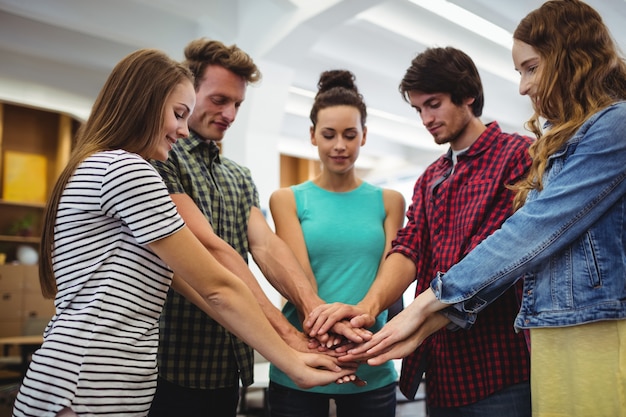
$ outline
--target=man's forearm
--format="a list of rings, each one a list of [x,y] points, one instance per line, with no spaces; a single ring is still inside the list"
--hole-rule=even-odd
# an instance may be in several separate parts
[[[416,273],[416,267],[411,259],[399,253],[393,253],[385,259],[380,268],[375,280],[365,296],[357,305],[369,312],[372,317],[375,317],[390,306],[401,297],[408,287],[414,281]]]
[[[262,310],[272,325],[276,330],[282,336],[294,328],[286,319],[279,309],[270,301],[254,275],[247,264],[236,251],[226,244],[223,248],[213,248],[212,253],[221,264],[240,278],[251,290]]]
[[[171,198],[175,203],[180,214],[189,228],[205,247],[216,259],[219,263],[243,281],[251,291],[266,317],[281,336],[291,332],[297,332],[284,317],[275,305],[270,301],[242,256],[229,244],[214,233],[212,227],[191,197],[183,193],[171,194]]]
[[[304,272],[293,253],[284,242],[274,235],[271,244],[266,247],[260,247],[259,249],[252,251],[253,257],[263,274],[274,288],[306,315],[314,308],[324,302],[317,294],[316,288],[312,284]]]

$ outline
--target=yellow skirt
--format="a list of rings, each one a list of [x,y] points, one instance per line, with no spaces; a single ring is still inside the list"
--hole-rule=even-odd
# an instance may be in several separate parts
[[[531,348],[531,377],[532,411],[533,417],[626,417],[626,319],[616,321],[605,321],[570,327],[530,329]]]

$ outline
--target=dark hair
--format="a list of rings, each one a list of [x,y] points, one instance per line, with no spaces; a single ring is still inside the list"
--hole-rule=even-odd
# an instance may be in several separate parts
[[[244,79],[248,83],[255,83],[261,79],[261,73],[257,66],[249,55],[234,44],[229,46],[219,41],[205,38],[201,38],[192,41],[187,45],[184,51],[185,57],[183,64],[187,66],[192,72],[195,77],[195,88],[197,89],[203,80],[204,73],[207,66],[214,65],[220,66],[236,74]]]
[[[40,283],[44,297],[53,298],[57,290],[52,264],[52,254],[54,242],[54,229],[59,201],[67,183],[78,165],[89,156],[103,150],[123,149],[131,153],[144,154],[150,151],[161,138],[160,134],[163,127],[165,102],[175,88],[183,82],[193,83],[193,77],[189,69],[160,51],[153,49],[143,49],[132,53],[124,58],[114,67],[94,103],[90,116],[77,133],[76,144],[64,169],[61,173],[52,191],[46,210],[40,248]]]
[[[310,113],[310,119],[314,127],[317,123],[317,116],[319,111],[328,107],[344,105],[349,106],[353,106],[359,110],[361,118],[361,125],[364,127],[366,123],[367,113],[366,106],[360,93],[359,93],[355,83],[355,77],[350,71],[344,70],[330,70],[322,73],[318,82],[318,91],[315,97],[314,103]]]
[[[463,100],[471,97],[475,99],[471,106],[473,114],[477,117],[482,115],[484,100],[482,83],[477,69],[471,58],[463,52],[453,47],[428,48],[413,59],[399,86],[399,90],[405,100],[409,101],[407,92],[418,91],[426,93],[450,93],[451,101],[457,106],[462,104]]]
[[[514,39],[529,44],[541,58],[537,81],[537,102],[533,101],[534,113],[526,126],[538,137],[529,150],[533,160],[527,179],[517,185],[518,191],[514,202],[516,209],[522,205],[529,190],[542,188],[542,178],[549,156],[555,153],[575,133],[588,117],[605,107],[617,101],[626,99],[626,65],[599,13],[587,4],[577,0],[549,0],[521,20],[514,33]],[[550,122],[551,128],[544,133],[540,116]]]

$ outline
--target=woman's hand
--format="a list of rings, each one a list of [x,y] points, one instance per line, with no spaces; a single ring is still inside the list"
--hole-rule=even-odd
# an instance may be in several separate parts
[[[347,362],[340,364],[337,359],[325,354],[296,352],[298,360],[290,370],[284,370],[290,377],[300,388],[307,389],[316,386],[320,386],[327,385],[334,382],[340,383],[351,382],[357,379],[355,373],[357,368],[357,364],[353,362]]]
[[[354,330],[357,329],[365,329],[370,327],[375,323],[375,318],[370,316],[369,312],[358,306],[351,305],[340,303],[334,303],[320,305],[313,309],[304,323],[304,330],[308,332],[309,336],[317,338],[322,335],[326,335],[331,329],[334,333],[342,335],[353,342],[360,343],[369,339],[372,336],[365,330]],[[347,323],[347,321],[358,318],[358,325],[350,321],[349,326],[343,326],[335,327],[339,323]]]
[[[427,289],[414,300],[409,306],[399,313],[368,341],[348,351],[348,354],[341,357],[341,361],[367,360],[369,365],[379,365],[387,360],[403,358],[414,350],[431,334],[448,324],[450,320],[435,312],[446,305],[439,302],[431,290]]]

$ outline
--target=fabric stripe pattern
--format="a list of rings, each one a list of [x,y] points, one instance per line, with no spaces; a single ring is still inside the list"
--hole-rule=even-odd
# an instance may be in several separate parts
[[[184,226],[158,173],[140,156],[119,150],[94,154],[81,163],[68,183],[60,202],[55,227],[53,266],[57,280],[56,313],[46,328],[42,347],[35,353],[15,403],[14,416],[54,416],[65,407],[71,407],[77,414],[92,415],[138,416],[147,415],[155,391],[157,373],[158,321],[172,277],[171,270],[145,245],[177,232]]]

